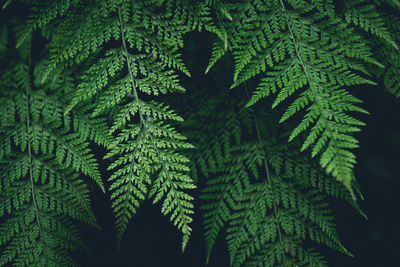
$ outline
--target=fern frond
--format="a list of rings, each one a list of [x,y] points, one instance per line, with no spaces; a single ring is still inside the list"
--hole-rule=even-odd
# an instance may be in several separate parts
[[[288,147],[276,147],[276,143],[272,141],[266,144],[266,148],[262,159],[265,166],[269,161],[274,168],[275,174],[267,170],[267,176],[263,182],[251,184],[243,191],[243,195],[236,197],[239,201],[233,205],[233,210],[227,231],[227,239],[232,266],[273,266],[281,264],[301,264],[309,266],[326,266],[326,263],[320,255],[311,253],[300,244],[308,236],[313,240],[348,254],[347,250],[341,245],[332,222],[332,217],[326,203],[322,202],[325,198],[317,191],[310,188],[309,172],[315,170],[307,166],[307,160],[299,155],[287,156]],[[318,177],[318,181],[325,181],[326,178]],[[352,202],[348,192],[345,196]],[[340,191],[343,193],[345,189],[341,187]]]
[[[62,100],[52,101],[58,96],[56,91],[49,97],[44,89],[36,90],[32,89],[29,67],[22,63],[12,63],[16,66],[10,71],[3,74],[0,92],[2,106],[0,113],[1,132],[0,175],[0,216],[6,216],[0,227],[0,244],[5,248],[0,258],[1,267],[10,262],[16,265],[41,266],[68,266],[76,265],[66,251],[85,248],[77,230],[69,218],[77,219],[92,225],[98,227],[94,216],[90,208],[90,200],[83,180],[79,178],[78,173],[84,173],[90,176],[102,187],[98,168],[87,148],[87,142],[74,132],[70,124],[63,123],[73,118],[63,118],[63,110],[60,104]]]
[[[321,243],[345,253],[349,254],[339,241],[325,198],[322,194],[326,193],[338,197],[344,197],[352,204],[357,205],[343,186],[335,181],[331,182],[322,172],[315,172],[317,165],[309,166],[306,158],[296,154],[287,153],[288,146],[277,147],[274,139],[262,146],[257,145],[252,142],[244,143],[236,148],[231,149],[230,159],[225,162],[226,166],[219,169],[220,174],[208,181],[202,196],[208,202],[202,207],[204,211],[207,251],[207,262],[214,243],[219,232],[227,225],[227,240],[232,266],[273,266],[281,264],[300,264],[310,266],[326,266],[326,261],[319,255],[302,246],[302,242],[308,237],[316,242]],[[276,173],[269,175],[267,170],[267,177],[260,177],[260,167],[270,161]],[[261,179],[261,182],[253,183],[253,179]]]
[[[108,144],[110,150],[105,159],[112,158],[112,162],[108,169],[114,171],[110,178],[112,206],[116,216],[117,239],[119,244],[129,221],[135,213],[141,202],[148,197],[154,197],[154,204],[163,199],[161,211],[164,215],[170,214],[170,219],[183,233],[182,251],[187,244],[191,230],[189,226],[193,212],[193,198],[184,191],[195,188],[192,180],[187,174],[189,161],[181,152],[194,147],[185,141],[185,138],[166,122],[171,120],[182,121],[181,117],[175,114],[168,106],[149,100],[149,96],[185,91],[179,82],[176,70],[190,76],[178,52],[179,48],[183,46],[182,35],[193,28],[211,27],[208,8],[203,4],[189,5],[184,1],[168,1],[140,2],[123,1],[119,3],[111,1],[103,3],[81,3],[67,17],[55,35],[52,47],[53,56],[51,65],[78,63],[112,40],[113,47],[104,48],[104,56],[91,61],[75,91],[72,101],[65,111],[65,114],[95,99],[96,103],[92,110],[91,119],[109,113],[113,114],[111,127],[108,134],[113,136],[114,140]],[[77,17],[87,13],[90,19],[83,18],[82,25],[91,29],[75,26]],[[70,37],[70,42],[65,44],[59,41]]]
[[[188,102],[184,102],[187,117],[183,124],[189,138],[195,140],[198,149],[193,151],[191,157],[198,172],[207,177],[206,185],[200,197],[205,203],[200,207],[203,211],[206,247],[206,263],[210,260],[213,247],[219,234],[226,228],[226,237],[232,266],[327,266],[326,260],[312,248],[304,247],[304,240],[310,239],[350,255],[340,242],[334,226],[326,195],[339,198],[343,198],[356,208],[363,216],[365,215],[344,186],[322,172],[318,164],[300,153],[296,148],[299,144],[297,139],[288,145],[286,140],[290,134],[290,125],[277,126],[274,113],[252,107],[244,109],[244,95],[237,92],[228,92],[225,88],[230,86],[223,81],[229,79],[229,75],[225,75],[225,65],[220,65],[221,71],[216,81],[220,89],[213,98],[195,91]],[[350,95],[345,94],[349,101],[357,101]],[[212,83],[209,90],[215,92]],[[233,132],[238,132],[238,140],[235,136]]]
[[[356,161],[351,149],[358,147],[357,142],[351,135],[363,124],[348,114],[352,112],[368,113],[355,104],[362,102],[346,92],[348,87],[357,85],[376,84],[358,73],[370,74],[364,64],[383,66],[374,59],[369,45],[347,24],[335,12],[332,1],[279,1],[264,3],[257,1],[249,1],[232,7],[237,12],[227,27],[235,63],[233,88],[257,76],[261,79],[246,106],[250,107],[271,94],[277,94],[272,107],[274,107],[295,95],[294,101],[283,115],[280,122],[284,122],[304,108],[305,114],[302,121],[292,132],[289,141],[303,132],[307,135],[301,150],[311,147],[313,156],[321,154],[320,162],[327,172],[343,182],[350,191],[353,178],[353,169]],[[376,18],[373,31],[383,37],[389,37],[381,24],[381,19],[370,13],[370,19]],[[294,94],[301,90],[300,97]]]

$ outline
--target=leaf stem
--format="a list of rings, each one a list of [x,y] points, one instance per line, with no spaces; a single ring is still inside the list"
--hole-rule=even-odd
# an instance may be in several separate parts
[[[279,225],[278,218],[278,212],[276,203],[275,198],[274,196],[271,196],[273,207],[273,215],[277,225],[278,232],[278,236],[280,247],[282,252],[282,256],[283,266],[287,266],[286,261],[286,256],[285,249],[283,246],[283,241],[282,237],[283,235],[280,224]],[[267,179],[268,184],[271,189],[272,187],[272,183],[270,174],[267,162],[265,156],[263,159],[263,164],[265,168]],[[255,124],[256,132],[258,141],[261,146],[262,144],[262,140],[260,131],[258,121],[255,114],[253,116]],[[246,83],[243,83],[244,88],[247,98],[250,99],[247,89]],[[267,154],[266,153],[263,147],[264,154]]]
[[[37,198],[35,192],[35,186],[33,178],[33,166],[32,161],[31,140],[31,134],[30,109],[30,93],[28,88],[26,88],[26,100],[27,108],[26,119],[26,123],[28,139],[27,147],[28,151],[29,178],[31,187],[31,192],[33,205],[35,210],[35,216],[38,228],[40,241],[42,244],[43,254],[46,254],[45,249],[45,243],[43,237],[43,233],[42,229],[39,215],[39,211],[37,203]],[[48,259],[45,255],[44,259],[45,258],[46,265],[48,265],[47,259]]]

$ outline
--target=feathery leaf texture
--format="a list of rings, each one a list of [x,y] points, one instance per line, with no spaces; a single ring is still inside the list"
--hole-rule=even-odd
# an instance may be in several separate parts
[[[190,6],[184,1],[149,2],[107,1],[103,3],[80,3],[62,23],[55,35],[51,51],[58,51],[54,55],[47,73],[52,73],[59,63],[67,65],[74,61],[79,63],[93,54],[99,53],[98,49],[112,41],[115,45],[103,49],[104,56],[93,62],[83,74],[72,101],[64,112],[69,113],[77,105],[96,99],[96,103],[92,113],[93,117],[112,112],[112,125],[108,133],[114,137],[109,146],[110,150],[105,159],[112,158],[112,162],[108,169],[114,171],[110,178],[112,206],[116,216],[117,239],[119,243],[130,220],[144,199],[154,197],[154,204],[163,199],[161,212],[165,215],[170,213],[170,219],[183,233],[182,251],[187,244],[191,230],[189,225],[192,220],[193,208],[193,197],[184,191],[196,188],[189,174],[188,159],[180,152],[194,147],[167,122],[183,120],[167,106],[152,100],[147,100],[149,96],[186,91],[179,83],[175,70],[190,76],[177,51],[183,45],[182,35],[190,30],[205,27],[214,32],[218,30],[209,21],[207,8],[201,4]],[[76,25],[76,18],[87,12],[87,19],[81,25]],[[68,38],[70,43],[60,42]],[[166,10],[159,12],[161,6]]]
[[[204,91],[194,93],[183,100],[186,106],[191,106],[186,115],[187,119],[183,123],[183,128],[190,140],[194,140],[198,147],[190,156],[198,172],[208,178],[200,198],[205,201],[202,206],[207,254],[206,262],[210,261],[212,249],[219,234],[225,229],[227,242],[232,266],[326,266],[326,262],[322,256],[312,248],[304,248],[303,241],[307,238],[347,254],[351,255],[343,246],[339,240],[328,205],[327,196],[344,198],[363,215],[362,211],[344,186],[325,174],[315,162],[298,152],[296,148],[299,142],[295,141],[291,144],[286,144],[289,126],[278,130],[276,114],[256,110],[252,107],[244,109],[246,95],[227,91],[229,84],[222,82],[229,79],[229,75],[224,75],[225,65],[220,65],[221,70],[209,72],[216,79],[215,84],[220,84],[220,89],[215,97],[204,96]],[[227,94],[234,94],[233,98],[228,98]],[[283,137],[280,132],[286,133]]]
[[[0,164],[0,216],[5,216],[5,220],[0,226],[0,245],[5,245],[5,250],[0,255],[0,267],[11,261],[18,266],[68,266],[75,265],[66,251],[85,247],[75,226],[69,218],[77,219],[92,225],[98,227],[94,216],[91,210],[89,196],[83,180],[79,177],[79,173],[91,176],[104,191],[97,164],[89,150],[86,136],[82,136],[78,131],[74,131],[70,122],[79,118],[63,115],[61,95],[56,92],[49,96],[45,86],[38,90],[33,90],[28,65],[20,62],[15,62],[12,69],[2,74],[0,93],[0,131],[1,135]]]
[[[375,9],[374,5],[366,3],[371,1],[356,1],[346,4],[346,10],[343,15],[336,12],[332,1],[261,1],[255,0],[230,5],[228,9],[233,19],[224,23],[228,36],[229,49],[233,54],[235,62],[233,88],[257,76],[260,80],[246,106],[252,106],[261,99],[272,94],[277,94],[272,108],[288,99],[293,99],[281,118],[280,124],[292,117],[301,110],[305,110],[305,114],[298,126],[294,128],[289,138],[289,142],[302,133],[307,135],[300,150],[311,148],[313,157],[320,154],[320,163],[326,171],[344,184],[352,193],[353,171],[356,161],[355,156],[351,150],[359,146],[352,134],[365,124],[349,114],[350,112],[369,113],[357,105],[362,102],[347,91],[350,86],[375,83],[363,76],[369,75],[367,66],[374,65],[383,67],[373,56],[370,45],[349,23],[362,28],[382,40],[395,49],[397,45],[387,29],[383,18]],[[214,46],[207,71],[225,53],[219,40]],[[293,96],[296,91],[301,91],[299,95]]]
[[[378,78],[392,95],[400,97],[400,28],[398,0],[350,1],[316,0],[255,0],[235,1],[215,0],[197,1],[175,0],[98,0],[22,1],[5,1],[1,8],[21,8],[21,14],[7,13],[0,28],[0,246],[0,266],[11,264],[18,266],[76,266],[68,251],[86,248],[73,222],[77,219],[99,228],[90,207],[89,193],[85,188],[85,180],[90,178],[105,192],[92,144],[108,150],[103,159],[112,175],[107,177],[119,246],[128,225],[143,201],[150,198],[183,234],[182,252],[188,244],[194,210],[194,197],[188,193],[199,186],[206,247],[206,262],[210,261],[214,245],[221,232],[225,234],[231,266],[328,266],[326,260],[311,244],[316,243],[350,255],[338,238],[329,204],[333,198],[343,199],[366,218],[356,201],[356,193],[363,197],[354,175],[356,139],[353,134],[365,124],[356,116],[369,113],[360,106],[362,101],[351,94],[350,90],[360,85],[375,84],[371,79]],[[211,56],[204,70],[206,76],[201,85],[192,82],[190,73],[201,65],[185,64],[182,56],[190,32],[204,30],[212,35]],[[41,51],[37,55],[32,53],[38,46]],[[312,156],[304,153],[308,148]]]

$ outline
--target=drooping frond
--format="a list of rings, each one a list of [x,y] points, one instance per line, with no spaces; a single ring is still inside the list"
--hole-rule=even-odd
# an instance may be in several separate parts
[[[79,3],[57,29],[51,48],[53,55],[51,63],[46,73],[53,73],[59,66],[82,62],[87,59],[91,62],[82,76],[72,101],[65,111],[67,113],[79,105],[95,100],[96,103],[92,111],[92,117],[111,114],[112,125],[109,131],[114,140],[109,145],[110,151],[105,158],[111,158],[112,162],[108,169],[114,171],[110,178],[112,194],[112,206],[116,216],[117,239],[119,243],[130,220],[143,200],[148,197],[154,197],[154,203],[163,200],[161,212],[165,215],[170,214],[172,222],[183,232],[182,250],[186,246],[191,230],[189,225],[193,211],[192,197],[184,191],[195,188],[193,181],[188,175],[188,159],[181,152],[194,147],[185,141],[185,137],[179,133],[170,125],[169,121],[183,121],[180,117],[166,105],[150,100],[152,96],[185,91],[178,81],[177,71],[190,76],[177,50],[183,46],[182,35],[191,30],[205,28],[210,31],[217,31],[210,21],[208,8],[203,4],[188,5],[187,1],[120,1],[105,1],[101,3],[88,1]],[[97,60],[93,59],[99,52],[102,56]]]
[[[276,142],[266,142],[263,164],[266,169],[266,177],[260,182],[253,183],[244,190],[242,195],[236,198],[240,200],[233,205],[232,215],[227,227],[227,240],[232,266],[327,266],[326,261],[312,248],[307,248],[303,242],[308,238],[319,244],[323,244],[344,253],[349,254],[339,240],[325,194],[345,199],[352,204],[363,214],[357,205],[343,186],[318,170],[318,166],[303,155],[297,154],[294,146],[282,145],[277,147]]]
[[[374,83],[360,74],[369,74],[366,64],[382,65],[375,60],[367,42],[337,14],[332,1],[258,1],[254,0],[230,5],[229,10],[233,17],[232,21],[223,22],[228,34],[229,49],[233,52],[235,63],[233,88],[257,76],[261,80],[253,92],[247,106],[252,106],[261,99],[272,94],[277,94],[272,106],[273,108],[289,98],[293,100],[281,118],[281,123],[303,110],[305,114],[302,120],[289,137],[289,142],[303,132],[307,135],[301,150],[312,148],[312,156],[321,155],[320,164],[339,181],[343,182],[352,192],[353,170],[356,161],[351,149],[358,147],[357,141],[352,135],[364,124],[348,113],[353,112],[368,113],[357,105],[360,101],[347,91],[350,86]],[[368,14],[365,21],[370,22],[369,30],[386,40],[391,40],[380,19]],[[221,48],[214,48],[210,64],[221,56]],[[360,11],[354,7],[352,12]],[[292,97],[296,92],[300,94]],[[361,11],[366,12],[368,8]]]
[[[219,65],[209,74],[216,78],[214,83],[208,84],[201,93],[195,90],[183,99],[187,117],[182,126],[191,141],[197,144],[197,148],[189,156],[198,172],[207,177],[206,185],[200,197],[204,202],[202,206],[207,254],[206,263],[210,260],[212,250],[219,234],[225,230],[231,262],[231,266],[319,266],[327,266],[326,260],[314,249],[306,247],[304,240],[309,239],[345,253],[349,254],[339,241],[328,205],[327,195],[345,199],[363,214],[344,186],[319,170],[318,164],[296,150],[299,143],[296,139],[290,145],[286,144],[290,126],[282,127],[277,124],[276,114],[251,107],[244,108],[246,96],[245,91],[228,92],[229,84],[226,83],[230,76],[226,74],[230,70],[224,65]],[[214,92],[213,97],[208,96],[207,91]],[[230,62],[225,59],[221,63]]]
[[[80,236],[70,218],[77,219],[97,227],[96,221],[90,207],[89,195],[83,180],[79,177],[79,173],[91,176],[102,188],[102,183],[98,167],[89,151],[87,139],[72,128],[74,118],[68,115],[64,117],[62,105],[66,99],[61,97],[60,92],[46,90],[45,86],[38,90],[34,89],[31,83],[31,79],[28,65],[18,62],[12,62],[13,68],[2,74],[0,93],[0,135],[0,216],[6,218],[0,226],[0,244],[5,248],[0,257],[0,267],[10,262],[18,266],[70,266],[75,264],[67,251],[85,247]]]
[[[310,160],[296,152],[296,146],[278,145],[285,138],[274,136],[269,136],[265,127],[254,131],[262,134],[265,138],[254,141],[242,141],[242,144],[230,148],[230,156],[225,161],[225,165],[216,170],[215,175],[210,177],[202,197],[208,202],[202,207],[205,211],[204,220],[208,256],[219,232],[226,226],[228,248],[232,266],[275,266],[280,264],[286,266],[298,265],[317,266],[326,266],[325,259],[310,248],[305,248],[303,242],[307,238],[326,245],[342,252],[348,253],[341,244],[336,233],[325,194],[345,198],[359,209],[343,186],[325,175],[320,171],[315,171],[319,167],[315,164],[309,164]],[[267,125],[268,123],[261,123],[261,116],[257,118],[260,124]],[[268,119],[269,124],[273,126],[272,120]],[[261,114],[266,117],[266,113]]]
[[[232,179],[241,181],[240,177],[253,177],[252,182],[248,183],[239,190],[234,191],[234,198],[229,203],[230,212],[226,213],[223,222],[227,221],[226,237],[232,266],[274,266],[278,265],[287,266],[326,266],[326,262],[321,255],[304,245],[304,241],[308,238],[318,243],[323,244],[347,254],[347,250],[342,246],[336,232],[324,193],[336,197],[343,197],[358,208],[344,187],[321,172],[316,164],[310,164],[310,160],[306,157],[296,153],[296,146],[278,145],[285,138],[270,136],[267,132],[260,128],[258,132],[264,137],[261,142],[247,142],[241,145],[240,153],[232,153],[233,160],[226,165],[233,169],[243,169],[238,173],[225,172]],[[214,196],[228,196],[221,190],[214,189]],[[220,186],[225,189],[233,185],[227,180]],[[213,224],[213,229],[222,228],[224,224],[220,222],[217,226]],[[211,205],[213,212],[223,213]],[[235,162],[235,158],[243,161]],[[259,118],[260,125],[263,119]],[[214,188],[210,186],[205,190]]]

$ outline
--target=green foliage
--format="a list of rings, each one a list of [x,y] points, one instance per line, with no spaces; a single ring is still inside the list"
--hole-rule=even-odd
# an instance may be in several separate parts
[[[359,35],[349,23],[353,24],[372,34],[395,49],[397,45],[386,28],[383,17],[375,9],[374,5],[366,1],[346,1],[343,17],[335,11],[333,1],[250,1],[230,5],[228,9],[233,16],[233,20],[224,22],[228,35],[229,50],[232,51],[235,63],[233,88],[255,77],[259,77],[259,82],[246,106],[252,106],[261,99],[277,93],[272,109],[289,98],[291,102],[280,119],[281,124],[305,108],[305,113],[302,120],[293,130],[289,138],[289,142],[302,133],[307,134],[300,151],[311,148],[313,157],[321,153],[320,164],[326,171],[340,181],[352,192],[353,171],[356,161],[351,149],[358,147],[357,141],[351,134],[358,131],[363,123],[349,114],[351,112],[369,113],[356,104],[363,102],[350,94],[346,88],[350,86],[375,83],[362,76],[369,75],[366,66],[373,64],[381,66],[373,56],[367,41]],[[221,40],[214,45],[208,69],[224,54]],[[302,91],[296,98],[291,97],[297,91]]]
[[[208,0],[204,1],[164,0],[129,1],[125,0],[85,0],[41,1],[20,0],[4,2],[2,9],[22,10],[21,14],[1,13],[0,42],[0,248],[0,266],[11,264],[18,266],[65,266],[76,265],[68,252],[85,247],[73,222],[79,220],[97,227],[84,179],[92,179],[104,193],[109,188],[114,215],[118,246],[128,225],[143,201],[150,198],[183,234],[182,252],[188,243],[194,209],[194,198],[189,192],[199,186],[208,263],[214,245],[221,231],[225,234],[231,266],[327,266],[327,262],[312,244],[323,245],[349,255],[337,234],[329,205],[332,199],[343,199],[366,218],[356,201],[356,193],[362,196],[354,175],[356,160],[353,150],[359,146],[354,134],[364,125],[356,115],[369,113],[360,106],[362,101],[351,94],[350,90],[361,85],[376,84],[373,79],[378,77],[393,95],[400,97],[399,15],[400,5],[397,0],[353,1],[313,0],[252,0],[240,1]],[[191,76],[199,66],[196,61],[186,65],[182,55],[188,43],[197,50],[200,45],[185,38],[191,32],[204,30],[213,41],[207,66],[199,71],[207,73],[200,85]],[[111,173],[104,186],[92,146],[107,151],[101,162]],[[311,157],[301,151],[310,148]],[[312,158],[319,155],[319,162]]]
[[[146,101],[146,95],[155,96],[172,92],[185,92],[184,88],[180,85],[175,70],[190,76],[177,51],[183,44],[182,35],[190,30],[210,27],[207,8],[201,4],[190,6],[185,2],[161,1],[156,2],[106,1],[102,3],[95,2],[91,3],[82,2],[70,12],[57,29],[50,49],[54,52],[47,73],[53,73],[59,64],[79,63],[95,54],[104,54],[99,60],[92,61],[82,76],[72,101],[65,111],[67,113],[80,103],[96,99],[96,105],[91,116],[102,115],[112,112],[112,126],[109,131],[114,140],[110,145],[110,151],[104,159],[114,158],[108,169],[115,172],[110,176],[113,206],[116,217],[117,240],[120,241],[130,219],[145,198],[154,196],[154,204],[164,198],[161,212],[165,215],[171,213],[171,220],[183,233],[182,250],[186,246],[191,230],[189,226],[193,212],[192,197],[183,190],[196,188],[187,173],[189,169],[187,165],[188,159],[179,151],[194,147],[185,141],[185,137],[177,132],[166,122],[170,120],[181,121],[181,117],[175,114],[169,107],[154,101]],[[83,13],[87,18],[81,25],[75,22]],[[162,11],[158,10],[161,6],[166,8]],[[71,40],[67,44],[64,40]]]
[[[98,135],[97,129],[89,125],[85,128],[75,129],[84,122],[78,114],[63,116],[63,106],[68,102],[61,90],[68,88],[67,78],[51,85],[46,84],[36,89],[31,82],[30,66],[17,59],[9,64],[13,67],[2,73],[0,95],[0,131],[1,135],[0,166],[0,216],[5,218],[0,227],[0,245],[5,245],[0,257],[1,266],[11,261],[17,266],[67,266],[74,265],[67,251],[85,247],[71,219],[80,220],[97,227],[96,221],[90,207],[89,195],[84,182],[79,174],[89,176],[104,190],[97,164],[88,147],[88,132],[94,137]]]
[[[228,84],[224,89],[222,80],[226,78],[223,64],[218,71],[210,72],[216,79],[215,84],[220,84],[221,88],[214,97],[202,97],[200,93],[195,93],[186,105],[193,108],[187,112],[188,117],[183,126],[189,137],[195,140],[199,148],[191,154],[191,158],[199,172],[208,178],[201,198],[206,201],[202,206],[204,213],[204,227],[208,262],[217,237],[222,230],[226,228],[226,237],[232,266],[273,266],[277,265],[288,266],[327,266],[326,261],[312,248],[304,247],[304,240],[309,239],[347,254],[351,255],[342,245],[334,228],[333,217],[328,206],[327,196],[345,199],[364,215],[345,187],[324,173],[314,161],[298,152],[299,141],[287,145],[286,140],[289,127],[276,127],[278,121],[276,114],[252,108],[243,109],[246,97],[245,91],[234,93],[234,98],[228,98]],[[214,122],[205,128],[203,121]],[[199,108],[199,113],[192,112]]]

